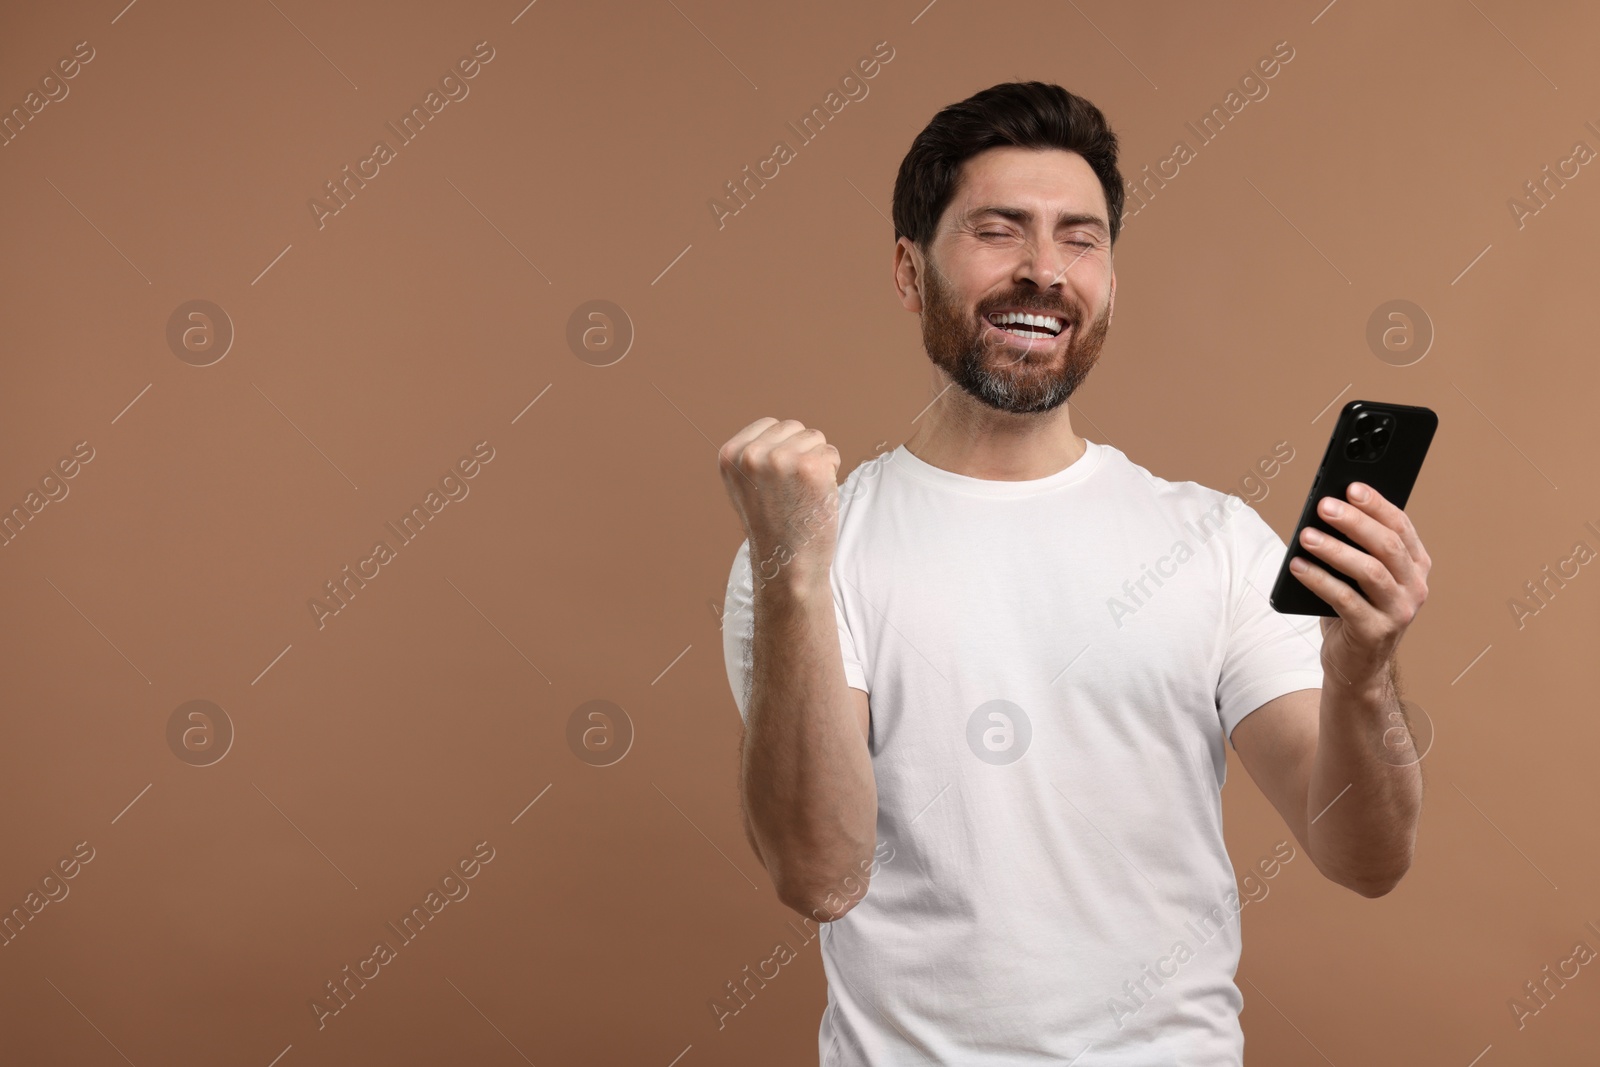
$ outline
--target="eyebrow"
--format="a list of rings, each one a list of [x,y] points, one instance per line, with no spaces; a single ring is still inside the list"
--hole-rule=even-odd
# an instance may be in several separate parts
[[[1017,223],[1026,224],[1033,221],[1034,213],[1026,209],[999,205],[987,205],[970,210],[965,217],[969,221],[985,216],[997,216]],[[1086,226],[1097,229],[1104,233],[1109,233],[1109,228],[1102,217],[1092,213],[1082,213],[1064,212],[1057,218],[1056,229]]]

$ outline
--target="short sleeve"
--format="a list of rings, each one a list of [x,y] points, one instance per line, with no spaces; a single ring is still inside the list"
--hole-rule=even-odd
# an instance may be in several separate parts
[[[1321,616],[1281,614],[1271,606],[1268,597],[1287,549],[1286,543],[1251,506],[1236,497],[1240,504],[1237,515],[1226,525],[1232,537],[1229,624],[1216,694],[1217,709],[1227,738],[1240,720],[1273,698],[1301,689],[1319,689],[1323,686]]]
[[[721,622],[725,665],[729,682],[741,719],[747,718],[753,669],[753,578],[748,538],[736,552],[730,572]],[[849,687],[868,691],[865,673],[840,603],[838,585],[836,580],[833,589],[836,621],[846,682]]]

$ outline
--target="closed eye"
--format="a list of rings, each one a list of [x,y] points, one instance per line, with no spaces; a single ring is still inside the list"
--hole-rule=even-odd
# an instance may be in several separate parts
[[[1097,243],[1091,240],[1069,241],[1068,243],[1084,249],[1092,249],[1097,247]],[[1011,235],[1002,231],[980,231],[978,236],[983,237],[1007,237]]]

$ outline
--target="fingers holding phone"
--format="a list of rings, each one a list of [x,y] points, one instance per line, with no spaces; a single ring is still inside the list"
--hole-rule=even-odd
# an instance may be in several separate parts
[[[1339,603],[1355,613],[1375,595],[1382,601],[1396,588],[1412,584],[1415,567],[1428,556],[1404,510],[1437,426],[1437,415],[1428,408],[1352,400],[1341,411],[1308,495],[1269,600],[1279,613],[1340,616]],[[1375,494],[1365,503],[1347,495],[1355,485],[1364,485]],[[1323,510],[1329,503],[1343,507],[1345,522]],[[1307,537],[1308,530],[1326,539],[1318,552]],[[1370,544],[1355,535],[1363,530],[1371,537]]]
[[[1356,542],[1358,549],[1309,525],[1301,530],[1300,541],[1311,554],[1357,579],[1364,597],[1344,598],[1350,609],[1364,602],[1383,610],[1398,609],[1409,618],[1425,597],[1427,571],[1432,564],[1408,515],[1366,484],[1354,481],[1347,490],[1347,503],[1325,496],[1318,504],[1319,515]],[[1305,584],[1312,567],[1299,557],[1291,559],[1291,572]],[[1324,584],[1320,592],[1337,598],[1340,594],[1335,586]]]

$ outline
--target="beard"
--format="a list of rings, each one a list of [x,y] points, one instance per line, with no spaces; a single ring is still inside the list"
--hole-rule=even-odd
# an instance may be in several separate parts
[[[1077,306],[1019,291],[989,302],[989,308],[1016,307],[1062,319],[1071,332],[1063,350],[1059,338],[1043,334],[1032,340],[1015,337],[987,322],[983,308],[973,317],[961,306],[929,259],[926,304],[922,318],[923,344],[932,362],[946,372],[963,391],[991,408],[1015,414],[1045,413],[1065,403],[1085,379],[1098,358],[1108,332],[1110,304],[1085,328]]]

